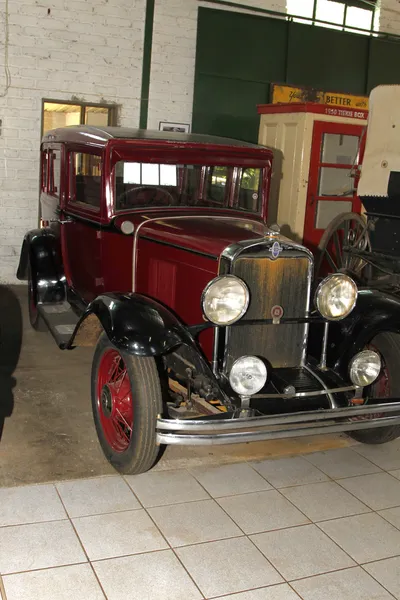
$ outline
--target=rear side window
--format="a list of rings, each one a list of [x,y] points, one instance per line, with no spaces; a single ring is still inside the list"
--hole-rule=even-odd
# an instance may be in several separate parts
[[[41,189],[43,192],[47,192],[48,180],[48,151],[46,150],[41,152]]]
[[[102,160],[101,156],[90,154],[77,152],[70,154],[70,167],[69,198],[70,202],[75,203],[82,204],[89,208],[96,210],[100,210],[101,196],[101,188]]]
[[[61,167],[61,149],[49,149],[47,154],[48,160],[47,159],[49,173],[48,176],[48,193],[59,198],[60,196],[60,189]]]

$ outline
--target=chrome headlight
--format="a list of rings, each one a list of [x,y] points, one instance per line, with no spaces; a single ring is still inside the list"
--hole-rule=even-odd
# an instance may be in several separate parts
[[[321,315],[328,320],[341,320],[350,314],[356,303],[358,293],[358,289],[356,284],[352,278],[342,273],[336,273],[325,278],[319,285],[316,292],[315,299],[316,306]]]
[[[370,350],[364,350],[354,356],[350,364],[349,372],[352,383],[358,387],[364,387],[372,384],[377,378],[381,369],[381,358],[377,352]]]
[[[206,287],[203,293],[202,300],[202,307],[204,314],[208,320],[217,325],[231,325],[240,319],[246,313],[249,303],[249,291],[245,283],[237,277],[232,275],[228,275],[215,278]]]
[[[233,390],[240,396],[250,396],[259,392],[265,385],[267,378],[267,369],[263,361],[257,357],[251,356],[243,356],[236,360],[233,365],[229,375],[230,384]]]

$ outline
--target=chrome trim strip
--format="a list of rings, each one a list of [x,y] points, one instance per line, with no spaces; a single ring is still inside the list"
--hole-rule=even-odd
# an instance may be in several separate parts
[[[329,323],[327,320],[324,324],[324,331],[322,343],[321,355],[319,367],[322,370],[326,370],[327,354],[328,335],[329,333]]]
[[[314,391],[306,392],[301,392],[290,395],[289,399],[307,397],[315,397],[321,395],[329,395],[333,393],[339,393],[356,390],[356,386],[352,385],[350,386],[341,387],[330,389],[326,389]],[[251,397],[254,398],[288,398],[288,394],[257,394]],[[337,408],[337,406],[331,406],[331,408]],[[311,374],[314,375],[314,373]]]
[[[339,424],[325,424],[313,425],[308,427],[267,431],[236,432],[223,434],[203,435],[193,434],[189,435],[172,433],[157,433],[157,443],[169,445],[193,445],[191,446],[223,445],[235,443],[245,443],[275,439],[281,439],[293,437],[303,437],[313,435],[332,433],[338,433],[357,430],[391,426],[400,424],[400,416],[396,416],[387,418],[371,419],[361,421],[347,422]]]
[[[340,408],[339,407],[332,395],[335,391],[336,390],[328,390],[328,389],[322,378],[319,377],[313,370],[309,365],[305,364],[304,368],[309,371],[322,386],[326,392],[332,409]],[[355,389],[353,386],[351,389]]]
[[[293,424],[308,423],[363,416],[376,413],[376,412],[383,413],[400,412],[400,400],[397,402],[388,403],[377,405],[348,406],[337,409],[320,409],[313,411],[307,411],[268,416],[245,418],[227,418],[215,420],[206,417],[203,419],[158,419],[157,424],[157,431],[186,431],[190,432],[197,431],[206,433],[216,431],[244,429],[256,429],[264,427]],[[369,424],[374,421],[369,418],[368,422]]]

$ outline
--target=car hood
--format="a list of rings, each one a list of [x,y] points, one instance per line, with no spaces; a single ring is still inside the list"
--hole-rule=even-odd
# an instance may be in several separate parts
[[[200,215],[194,216],[171,215],[157,218],[141,224],[139,231],[139,237],[149,238],[157,241],[218,258],[225,248],[230,245],[241,241],[263,237],[268,231],[267,226],[262,222],[249,218],[221,216]]]

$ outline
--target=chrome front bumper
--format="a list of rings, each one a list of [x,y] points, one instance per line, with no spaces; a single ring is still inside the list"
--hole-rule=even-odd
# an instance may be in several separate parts
[[[400,425],[400,398],[394,398],[390,403],[320,410],[260,417],[215,419],[208,417],[201,419],[157,419],[157,440],[158,444],[177,445],[218,445],[305,436],[328,433],[335,433],[395,425]],[[373,414],[383,415],[374,419]],[[391,414],[398,412],[398,415]]]

